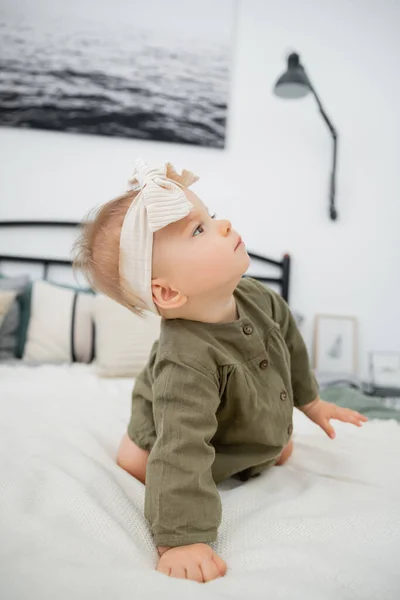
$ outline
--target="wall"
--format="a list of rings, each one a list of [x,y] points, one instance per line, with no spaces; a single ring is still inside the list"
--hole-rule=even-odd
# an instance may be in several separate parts
[[[239,4],[236,38],[232,61],[233,69],[228,142],[224,151],[158,143],[34,131],[0,129],[0,219],[80,219],[90,206],[103,202],[123,190],[133,161],[139,155],[151,162],[170,160],[180,167],[186,166],[203,176],[196,189],[214,211],[231,218],[252,251],[278,257],[285,251],[293,256],[291,305],[306,316],[304,335],[310,345],[314,314],[322,312],[357,315],[360,327],[361,370],[365,374],[367,350],[400,350],[400,182],[396,164],[400,149],[398,105],[400,82],[398,74],[400,3],[395,0],[322,0],[316,4],[313,0],[242,0]],[[297,49],[339,133],[338,195],[339,221],[333,224],[328,218],[328,184],[332,143],[311,97],[289,103],[275,98],[270,91],[277,76],[283,71],[285,54]],[[0,250],[27,251],[27,237],[11,240],[2,235]],[[53,250],[59,242],[58,238],[42,238],[42,243]]]

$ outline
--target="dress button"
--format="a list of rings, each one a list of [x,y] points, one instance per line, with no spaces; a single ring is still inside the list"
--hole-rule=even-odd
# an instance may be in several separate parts
[[[251,325],[247,324],[243,327],[243,332],[247,335],[251,335],[253,332],[253,327]]]
[[[288,427],[288,431],[287,429],[289,435],[291,435],[293,431],[293,426],[291,423]]]
[[[283,401],[285,401],[287,398],[287,392],[284,390],[283,390],[280,395],[280,399]]]
[[[266,369],[268,366],[268,360],[265,359],[263,360],[259,363],[259,367],[262,369]]]

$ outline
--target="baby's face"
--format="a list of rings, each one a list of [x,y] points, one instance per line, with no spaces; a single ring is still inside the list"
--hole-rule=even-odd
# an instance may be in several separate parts
[[[189,298],[210,291],[214,291],[225,285],[239,280],[248,267],[250,260],[245,247],[238,233],[233,229],[229,221],[216,218],[209,214],[208,210],[199,198],[189,190],[185,190],[185,194],[194,207],[187,217],[156,232],[154,236],[153,249],[153,278],[160,277],[165,278],[170,286],[180,291]]]

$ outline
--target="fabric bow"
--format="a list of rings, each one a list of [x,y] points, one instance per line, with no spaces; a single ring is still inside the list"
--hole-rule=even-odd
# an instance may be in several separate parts
[[[131,190],[141,190],[141,200],[146,207],[148,220],[148,226],[153,233],[162,228],[185,217],[191,212],[193,205],[187,199],[182,187],[188,187],[199,179],[198,177],[189,171],[184,170],[180,176],[174,168],[171,163],[166,163],[162,168],[150,168],[143,160],[139,159],[136,162],[134,172],[129,182]]]
[[[157,308],[153,301],[151,281],[152,277],[152,267],[153,233],[169,225],[186,217],[191,211],[193,206],[184,193],[184,189],[197,181],[198,177],[189,171],[183,169],[182,174],[178,174],[170,162],[159,168],[150,168],[143,160],[138,159],[135,164],[134,172],[129,182],[129,190],[140,191],[134,199],[125,216],[120,236],[120,246],[119,269],[121,281],[121,287],[128,303],[132,305],[136,302],[132,299],[139,297],[147,309],[158,314]]]

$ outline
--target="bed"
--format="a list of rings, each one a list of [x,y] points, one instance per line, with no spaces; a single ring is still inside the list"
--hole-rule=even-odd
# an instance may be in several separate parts
[[[126,428],[130,410],[131,378],[100,378],[94,364],[31,365],[0,365],[0,436],[2,442],[0,480],[0,597],[9,600],[72,598],[87,600],[147,598],[187,599],[187,597],[214,599],[272,598],[278,600],[398,599],[400,588],[398,552],[400,545],[400,434],[399,423],[394,419],[373,419],[361,429],[336,422],[337,439],[331,440],[296,410],[294,420],[295,451],[289,462],[245,483],[231,479],[219,485],[223,506],[223,519],[215,549],[229,565],[226,577],[203,585],[169,578],[155,571],[157,556],[143,513],[145,487],[115,464],[118,443]]]

